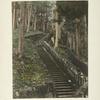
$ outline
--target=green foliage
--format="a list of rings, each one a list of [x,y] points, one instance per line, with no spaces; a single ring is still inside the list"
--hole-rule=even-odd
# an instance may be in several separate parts
[[[35,47],[35,46],[30,39],[25,39],[24,44],[24,53],[23,58],[19,59],[16,55],[13,60],[13,87],[14,91],[21,91],[20,90],[20,89],[25,87],[25,85],[30,86],[28,87],[32,87],[33,83],[34,82],[35,82],[37,86],[43,84],[45,82],[46,74],[47,74],[44,70],[44,66],[39,56]],[[13,45],[16,45],[15,41]],[[15,92],[14,93],[15,96]]]
[[[88,1],[76,1],[78,2],[74,1],[57,1],[57,3],[56,3],[58,7],[58,11],[59,11],[61,15],[66,16],[68,17],[66,18],[73,19],[77,17],[79,18],[81,16],[88,13]],[[66,14],[66,12],[67,12],[67,13]]]
[[[18,46],[18,37],[19,29],[15,29],[17,30],[14,30],[13,35],[13,48],[17,48]]]
[[[59,55],[60,56],[62,57],[60,58],[65,58],[65,54],[66,54],[64,49],[59,47],[55,49]]]

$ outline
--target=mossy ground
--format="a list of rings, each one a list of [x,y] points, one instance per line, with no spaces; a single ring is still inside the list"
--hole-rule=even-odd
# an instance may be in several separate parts
[[[19,59],[14,53],[13,51],[13,94],[14,98],[20,97],[30,97],[29,95],[27,96],[27,93],[26,96],[24,92],[23,94],[22,91],[25,92],[24,89],[25,91],[25,87],[30,87],[32,89],[32,93],[31,97],[34,97],[38,96],[35,91],[34,89],[36,89],[36,87],[37,87],[44,84],[45,83],[46,75],[47,77],[47,72],[45,70],[44,65],[41,60],[39,55],[38,54],[36,47],[34,43],[31,42],[33,41],[29,39],[25,39],[24,42],[24,50],[23,57]],[[18,38],[15,39],[16,36],[17,38],[17,31],[13,37],[13,48],[17,48],[18,46]]]

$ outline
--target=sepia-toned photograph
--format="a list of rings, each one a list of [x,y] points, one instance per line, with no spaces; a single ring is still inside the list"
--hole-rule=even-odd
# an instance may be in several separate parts
[[[11,3],[12,9],[12,31],[13,57],[12,55],[13,64],[12,68],[13,74],[12,73],[13,79],[13,98],[88,98],[88,0],[75,0],[71,1],[67,0],[65,1],[12,1]]]

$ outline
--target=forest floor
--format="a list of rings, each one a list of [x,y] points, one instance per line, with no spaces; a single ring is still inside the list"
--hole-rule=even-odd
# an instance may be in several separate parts
[[[35,44],[32,43],[32,40],[28,39],[26,39],[24,43],[24,54],[23,52],[24,56],[23,57],[19,59],[14,53],[13,51],[13,97],[16,98],[32,98],[45,97],[49,97],[47,96],[51,97],[49,92],[48,94],[47,91],[48,93],[47,89],[48,90],[45,83],[46,83],[47,79],[48,73],[45,67],[45,66],[40,58],[40,56],[38,54]],[[16,48],[18,44],[17,45],[18,41],[17,43],[18,40],[14,38],[14,42],[13,47]]]

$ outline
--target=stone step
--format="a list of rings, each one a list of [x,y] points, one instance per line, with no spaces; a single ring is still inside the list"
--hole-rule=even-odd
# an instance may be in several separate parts
[[[69,92],[63,91],[65,92],[56,92],[57,95],[73,95],[75,93],[73,92]]]
[[[54,78],[53,79],[55,83],[56,81],[58,82],[61,81],[59,82],[64,81],[66,81],[64,79]]]
[[[71,86],[67,83],[65,83],[57,84],[56,83],[53,85],[58,86]]]
[[[72,89],[72,87],[70,86],[56,86],[53,88],[58,89]]]
[[[65,81],[66,82],[55,82],[55,84],[69,84],[69,83]]]
[[[65,81],[66,80],[60,77],[52,77],[53,80],[60,80],[63,81],[61,80]]]
[[[52,75],[60,75],[61,77],[61,73],[57,72],[51,72]]]
[[[51,76],[55,78],[57,77],[64,78],[60,76],[62,75],[53,75]]]
[[[70,84],[68,82],[60,81],[56,82],[54,83],[56,84]]]
[[[62,75],[52,75],[52,77],[59,77],[64,78],[60,76]]]
[[[72,89],[57,89],[56,92],[71,92],[75,90]]]
[[[54,80],[54,83],[63,82],[67,82],[64,80]]]
[[[58,98],[72,98],[74,96],[72,95],[57,95]]]
[[[57,77],[64,78],[60,75],[52,75],[52,77],[59,78]]]

